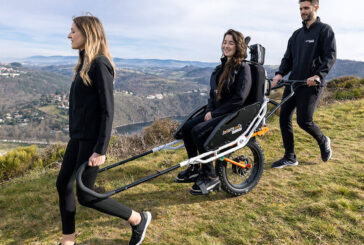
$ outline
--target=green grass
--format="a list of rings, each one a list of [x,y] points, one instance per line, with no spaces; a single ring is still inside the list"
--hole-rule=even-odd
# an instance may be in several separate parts
[[[296,152],[300,166],[281,169],[271,169],[270,164],[282,156],[283,151],[277,116],[269,124],[270,130],[265,136],[258,139],[265,152],[266,165],[262,178],[257,186],[249,193],[235,199],[220,191],[207,196],[193,196],[189,194],[190,184],[177,184],[172,181],[178,170],[116,195],[114,198],[138,211],[150,209],[153,219],[144,244],[364,244],[364,170],[364,132],[362,127],[364,115],[364,99],[355,101],[340,102],[324,107],[320,107],[315,114],[315,120],[326,135],[331,136],[334,155],[328,163],[321,162],[319,148],[312,138],[295,125],[295,138]],[[56,244],[60,241],[61,231],[57,193],[55,185],[58,169],[47,169],[40,171],[32,171],[23,176],[1,185],[0,192],[0,244]],[[78,244],[127,244],[130,237],[130,228],[121,219],[102,214],[96,211],[77,205],[76,230]],[[112,171],[100,174],[97,185],[110,189],[159,170],[169,167],[186,158],[185,150],[179,150],[175,152],[161,152]]]
[[[58,117],[63,120],[68,120],[68,114],[66,113],[61,113],[61,109],[57,108],[57,106],[55,105],[46,105],[48,106],[44,106],[37,108],[41,111],[45,113],[55,117],[58,118]]]

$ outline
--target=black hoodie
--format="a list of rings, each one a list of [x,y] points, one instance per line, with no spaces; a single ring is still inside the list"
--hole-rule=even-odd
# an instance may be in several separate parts
[[[69,123],[70,137],[74,139],[85,140],[96,140],[96,144],[94,148],[94,152],[104,155],[106,152],[111,134],[114,109],[113,87],[114,73],[113,68],[108,59],[104,56],[96,57],[92,62],[88,74],[91,80],[91,85],[89,86],[85,85],[80,75],[80,71],[83,64],[84,50],[80,53],[82,63],[71,86],[70,93]]]
[[[210,96],[207,107],[206,111],[209,112],[210,111],[213,118],[223,115],[236,110],[242,107],[250,91],[252,84],[250,66],[244,62],[233,70],[233,75],[232,73],[233,80],[229,83],[225,82],[222,88],[221,95],[221,100],[217,100],[217,87],[219,78],[223,71],[226,59],[222,59],[222,64],[216,67],[211,76],[210,81]]]
[[[300,80],[306,79],[315,75],[320,77],[322,84],[325,84],[325,78],[336,61],[336,44],[334,32],[330,26],[321,22],[319,16],[317,19],[308,29],[303,21],[303,27],[302,27],[294,32],[288,42],[288,46],[278,71],[275,73],[284,76],[290,72],[289,79]]]

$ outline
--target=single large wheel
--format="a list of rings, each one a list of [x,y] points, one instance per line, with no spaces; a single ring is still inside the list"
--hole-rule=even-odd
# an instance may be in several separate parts
[[[264,167],[264,154],[262,149],[258,142],[253,138],[252,138],[246,146],[232,153],[227,157],[248,167],[244,168],[240,167],[226,161],[216,160],[216,171],[221,181],[221,186],[223,190],[230,194],[234,196],[239,196],[247,193],[255,187],[259,181],[262,175]]]

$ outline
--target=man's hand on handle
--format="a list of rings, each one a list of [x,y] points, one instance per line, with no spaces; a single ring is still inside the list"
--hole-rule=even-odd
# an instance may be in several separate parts
[[[275,87],[279,81],[283,79],[282,75],[278,74],[274,76],[273,80],[272,87]]]
[[[314,76],[313,76],[307,79],[307,86],[316,86],[319,84],[314,80],[316,80],[320,81],[320,77],[316,75]]]

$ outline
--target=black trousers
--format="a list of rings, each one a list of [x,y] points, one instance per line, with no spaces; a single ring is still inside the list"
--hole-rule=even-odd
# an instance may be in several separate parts
[[[182,133],[185,146],[189,158],[197,156],[199,151],[200,155],[201,154],[207,151],[203,147],[203,145],[207,139],[209,135],[217,125],[225,116],[220,116],[209,120],[204,122],[204,115],[200,115],[186,122],[182,129]],[[212,163],[202,164],[202,174],[206,176],[212,177],[216,176],[215,170]]]
[[[59,204],[62,222],[62,230],[63,234],[71,234],[75,232],[75,216],[76,210],[74,190],[75,173],[81,164],[88,160],[93,153],[93,149],[97,141],[85,141],[74,139],[70,139],[66,149],[61,168],[56,183],[59,196]],[[81,205],[89,207],[108,214],[122,218],[126,220],[130,218],[132,211],[131,209],[110,198],[100,199],[92,196],[84,192],[77,188],[77,194],[78,200]],[[89,188],[94,189],[94,185],[98,171],[98,167],[91,167],[87,166],[82,177],[83,183]]]
[[[285,156],[292,159],[295,159],[294,146],[294,140],[292,122],[292,118],[295,108],[296,110],[297,118],[297,122],[299,126],[313,137],[320,144],[324,141],[324,136],[317,124],[313,122],[313,115],[318,103],[322,90],[320,87],[313,87],[303,86],[299,88],[298,87],[295,93],[286,103],[282,105],[280,113],[280,127],[284,145],[285,151]],[[283,94],[284,99],[290,92],[289,88],[286,87]]]

